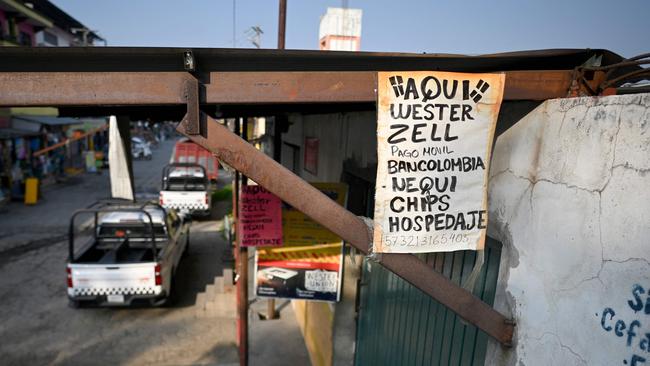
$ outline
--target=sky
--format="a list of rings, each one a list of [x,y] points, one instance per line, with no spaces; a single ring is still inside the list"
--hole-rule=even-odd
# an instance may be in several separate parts
[[[348,0],[348,7],[363,9],[361,51],[432,53],[480,54],[551,48],[604,48],[626,57],[650,52],[650,0],[570,0]],[[251,26],[260,26],[264,32],[261,39],[262,48],[275,48],[277,44],[278,0],[50,0],[89,28],[106,38],[109,46],[184,47],[229,47],[248,48],[253,47],[245,33]],[[340,7],[342,0],[288,0],[287,15],[286,49],[318,49],[318,31],[320,18],[328,7]],[[235,10],[233,23],[233,3]]]

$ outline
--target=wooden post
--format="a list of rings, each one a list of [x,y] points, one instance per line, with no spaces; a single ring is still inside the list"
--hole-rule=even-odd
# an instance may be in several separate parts
[[[272,319],[277,319],[278,315],[275,308],[275,299],[271,298],[270,297],[267,301],[267,311],[266,318],[267,320]]]

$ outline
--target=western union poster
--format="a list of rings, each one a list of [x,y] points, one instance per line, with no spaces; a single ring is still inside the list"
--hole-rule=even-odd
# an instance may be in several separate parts
[[[282,210],[282,220],[283,242],[282,247],[258,247],[256,254],[256,295],[263,297],[275,297],[310,300],[331,301],[338,301],[340,297],[342,278],[343,252],[343,240],[308,217],[301,212],[285,204]],[[318,189],[343,206],[346,204],[347,192],[347,185],[340,183],[311,183]]]
[[[375,252],[398,253],[439,252],[483,249],[487,223],[487,191],[488,171],[495,126],[502,100],[505,78],[503,74],[472,74],[441,72],[378,72],[378,161],[373,243]]]

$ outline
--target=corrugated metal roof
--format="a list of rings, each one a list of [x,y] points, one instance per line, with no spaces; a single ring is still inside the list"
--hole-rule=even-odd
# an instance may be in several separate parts
[[[22,137],[37,136],[41,133],[36,132],[10,128],[0,128],[0,139],[4,139],[11,138]]]
[[[41,116],[28,116],[20,115],[12,117],[15,119],[21,120],[29,122],[53,126],[54,125],[73,125],[83,123],[79,119],[73,118],[63,117]]]

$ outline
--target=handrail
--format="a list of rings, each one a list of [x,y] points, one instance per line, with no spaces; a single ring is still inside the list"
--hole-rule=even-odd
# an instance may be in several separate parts
[[[81,209],[74,212],[70,220],[68,240],[69,240],[69,260],[72,264],[74,260],[74,221],[77,216],[83,213],[87,213],[97,215],[100,213],[121,212],[128,212],[143,213],[148,218],[150,230],[152,246],[152,250],[154,259],[157,259],[157,251],[153,220],[151,214],[140,208],[118,208],[114,209]],[[97,222],[95,220],[95,225],[93,229],[95,239],[96,238]],[[143,225],[148,224],[143,222]]]

